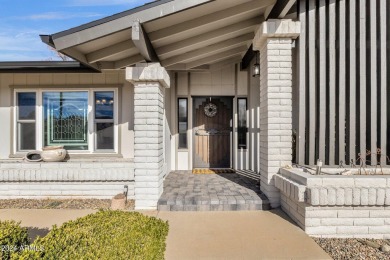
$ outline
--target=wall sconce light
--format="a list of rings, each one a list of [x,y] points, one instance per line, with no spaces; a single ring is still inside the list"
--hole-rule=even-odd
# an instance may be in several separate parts
[[[258,59],[259,52],[257,52],[259,51],[255,52],[256,61],[254,65],[253,66],[253,77],[256,77],[260,75],[260,65]]]

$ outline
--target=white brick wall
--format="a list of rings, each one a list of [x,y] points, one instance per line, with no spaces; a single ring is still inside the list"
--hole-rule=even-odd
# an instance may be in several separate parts
[[[295,170],[280,169],[280,174],[275,175],[275,184],[281,193],[281,205],[283,210],[309,235],[319,237],[337,237],[376,238],[385,239],[390,238],[390,205],[387,204],[390,199],[390,187],[387,187],[390,176],[315,176]],[[337,187],[325,186],[330,184],[334,185]],[[345,188],[338,185],[346,185]]]
[[[88,161],[86,162],[41,163],[11,162],[13,163],[4,162],[0,163],[0,199],[28,198],[32,199],[51,198],[87,198],[110,199],[117,194],[123,192],[125,184],[128,186],[128,199],[134,199],[134,174],[133,163],[128,161],[118,162],[96,162]]]
[[[292,144],[291,140],[292,132],[292,39],[297,37],[300,31],[295,29],[299,28],[299,23],[288,20],[270,20],[262,24],[257,32],[253,43],[254,49],[260,51],[260,159],[261,189],[268,198],[272,207],[278,207],[280,204],[280,194],[278,189],[274,185],[274,181],[273,176],[278,172],[280,167],[291,164],[292,156]]]
[[[126,79],[134,84],[134,106],[135,152],[135,197],[136,201],[135,205],[136,209],[155,209],[157,206],[157,202],[163,190],[163,179],[166,169],[164,165],[164,135],[164,100],[165,88],[169,86],[169,77],[165,69],[156,64],[148,66],[131,68],[127,68]]]

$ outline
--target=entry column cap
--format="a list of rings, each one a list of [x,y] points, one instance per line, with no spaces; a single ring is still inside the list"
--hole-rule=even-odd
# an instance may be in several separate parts
[[[146,82],[158,82],[165,88],[170,88],[170,78],[168,73],[165,68],[158,63],[140,63],[133,67],[126,67],[126,80],[132,83],[132,84]]]

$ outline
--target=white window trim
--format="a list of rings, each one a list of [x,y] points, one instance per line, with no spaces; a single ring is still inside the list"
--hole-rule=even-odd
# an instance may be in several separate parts
[[[29,152],[27,151],[18,149],[18,135],[17,131],[18,113],[17,93],[36,93],[36,150],[42,150],[44,142],[43,135],[43,101],[42,97],[44,92],[88,92],[88,150],[69,150],[68,154],[118,154],[119,146],[118,141],[119,143],[118,109],[119,105],[118,92],[118,88],[92,88],[73,88],[69,89],[59,88],[40,88],[36,90],[31,90],[22,88],[14,90],[14,103],[15,111],[13,121],[14,126],[13,151],[14,154],[19,154]],[[114,150],[96,150],[96,140],[95,117],[95,107],[94,92],[106,92],[108,91],[114,91],[114,97]]]

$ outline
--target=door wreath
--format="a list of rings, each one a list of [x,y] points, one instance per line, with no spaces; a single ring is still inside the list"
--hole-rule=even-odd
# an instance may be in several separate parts
[[[217,112],[217,107],[216,105],[212,103],[208,103],[204,108],[204,112],[206,116],[211,117],[212,117],[216,116]]]

